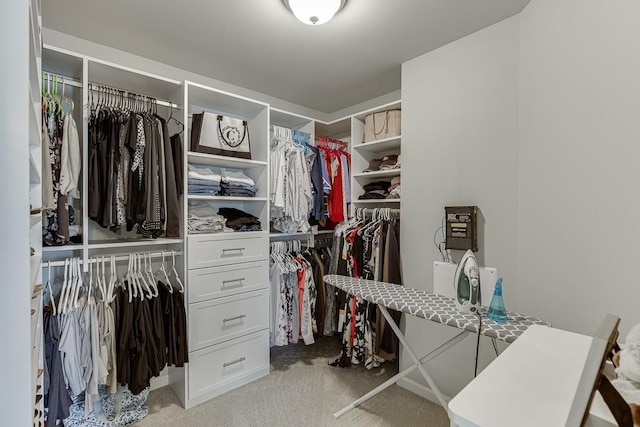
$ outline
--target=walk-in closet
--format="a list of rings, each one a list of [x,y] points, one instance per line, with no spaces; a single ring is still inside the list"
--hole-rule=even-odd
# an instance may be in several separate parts
[[[4,293],[0,307],[4,392],[0,401],[2,425],[88,427],[238,425],[309,426],[342,425],[519,425],[523,409],[493,412],[489,396],[519,409],[515,391],[502,395],[490,386],[518,377],[515,389],[535,390],[531,420],[562,419],[557,426],[582,417],[604,425],[633,425],[640,359],[634,355],[639,293],[626,266],[634,266],[636,229],[628,214],[637,211],[638,103],[638,6],[634,1],[559,0],[411,0],[407,2],[275,0],[248,3],[198,0],[188,4],[142,1],[16,0],[4,7],[0,71],[0,181],[5,242],[0,257]],[[534,366],[534,355],[557,335],[575,344],[545,358],[572,354],[577,363],[552,362],[564,380],[524,378],[518,366]],[[619,354],[596,366],[594,354]],[[315,2],[332,10],[310,10]],[[540,345],[520,353],[532,341]]]

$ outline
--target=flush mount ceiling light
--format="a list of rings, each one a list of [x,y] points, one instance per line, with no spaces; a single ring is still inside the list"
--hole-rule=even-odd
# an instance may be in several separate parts
[[[334,15],[344,7],[346,0],[283,0],[283,2],[288,9],[302,22],[308,25],[320,25],[325,23],[332,19]]]

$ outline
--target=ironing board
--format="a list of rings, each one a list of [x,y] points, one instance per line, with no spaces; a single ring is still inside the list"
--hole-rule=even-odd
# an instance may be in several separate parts
[[[447,402],[437,386],[423,365],[433,359],[464,339],[470,333],[478,334],[479,320],[476,314],[461,313],[456,307],[454,299],[422,290],[389,283],[337,275],[325,275],[323,279],[326,283],[360,299],[376,304],[384,317],[413,361],[412,364],[373,390],[333,415],[337,418],[395,383],[416,369],[420,371],[442,406],[447,409]],[[420,359],[412,350],[398,326],[388,312],[388,308],[427,320],[454,327],[462,331]],[[498,323],[483,316],[479,333],[487,337],[511,343],[532,325],[551,326],[549,323],[531,316],[522,315],[514,312],[508,312],[508,323]]]

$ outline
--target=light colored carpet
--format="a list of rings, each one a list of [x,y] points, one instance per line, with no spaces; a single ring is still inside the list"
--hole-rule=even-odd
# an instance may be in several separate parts
[[[337,420],[331,415],[397,373],[397,363],[385,363],[379,368],[368,371],[361,367],[340,368],[329,366],[328,362],[339,356],[340,348],[337,337],[319,339],[313,346],[296,345],[271,349],[271,371],[269,375],[190,409],[184,410],[169,386],[151,392],[147,402],[150,409],[149,415],[136,426],[142,427],[177,426],[181,427],[202,426],[327,426],[449,426],[449,420],[443,408],[395,385],[390,387]]]

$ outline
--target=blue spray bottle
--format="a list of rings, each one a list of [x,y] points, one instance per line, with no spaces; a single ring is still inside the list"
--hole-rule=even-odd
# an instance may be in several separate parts
[[[487,317],[492,320],[502,323],[507,322],[507,315],[502,294],[502,284],[503,278],[499,277],[495,285],[494,293],[489,307],[487,313]]]

